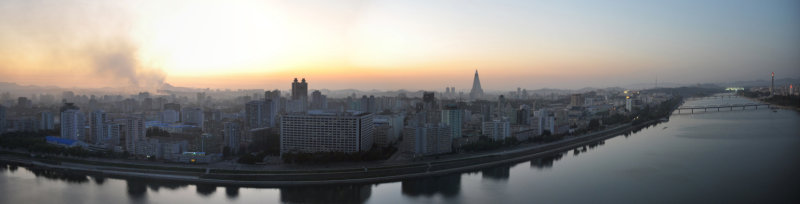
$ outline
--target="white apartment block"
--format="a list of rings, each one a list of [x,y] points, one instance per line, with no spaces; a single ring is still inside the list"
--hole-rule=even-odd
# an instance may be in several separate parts
[[[369,113],[354,112],[334,113],[312,112],[306,114],[291,114],[282,116],[280,134],[280,145],[281,153],[298,152],[353,152],[366,151],[370,149],[374,142],[374,133],[373,114]]]

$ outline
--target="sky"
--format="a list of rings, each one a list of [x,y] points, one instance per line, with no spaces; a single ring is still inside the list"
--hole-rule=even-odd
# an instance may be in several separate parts
[[[69,0],[51,1],[29,0],[0,0],[0,82],[12,82],[27,85],[52,85],[66,87],[138,87],[149,89],[168,83],[174,86],[204,88],[287,89],[293,78],[307,78],[311,89],[442,89],[447,86],[468,93],[475,70],[479,70],[482,87],[486,90],[603,87],[655,82],[694,83],[768,79],[770,71],[780,77],[800,77],[800,11],[800,0],[686,0],[652,1],[625,0],[605,1],[483,1],[455,0],[423,1],[323,1],[298,0],[268,1],[171,1],[129,0],[111,1]]]

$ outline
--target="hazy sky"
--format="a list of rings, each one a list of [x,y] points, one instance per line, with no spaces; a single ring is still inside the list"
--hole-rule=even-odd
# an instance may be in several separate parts
[[[244,88],[287,89],[293,77],[304,77],[309,80],[311,89],[329,88],[388,89],[442,89],[446,86],[454,86],[461,91],[471,87],[474,70],[479,69],[484,90],[523,88],[569,88],[618,86],[636,83],[651,83],[658,77],[659,81],[687,83],[766,79],[773,70],[780,77],[800,77],[800,1],[745,0],[593,1],[326,1],[287,0],[281,1],[107,1],[61,0],[57,1],[0,0],[0,81],[65,87],[132,86],[150,87],[163,81],[178,86],[221,88]]]

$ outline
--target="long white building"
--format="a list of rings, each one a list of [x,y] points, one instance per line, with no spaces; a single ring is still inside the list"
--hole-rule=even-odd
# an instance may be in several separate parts
[[[281,153],[298,152],[353,152],[366,151],[370,149],[374,142],[374,133],[373,114],[369,113],[355,112],[333,113],[325,113],[317,111],[313,111],[307,114],[284,115],[281,120],[280,137],[280,149]]]

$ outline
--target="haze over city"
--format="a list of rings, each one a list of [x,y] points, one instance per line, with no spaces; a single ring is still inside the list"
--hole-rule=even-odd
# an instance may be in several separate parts
[[[772,71],[780,77],[800,78],[800,8],[799,1],[752,1],[744,0],[643,2],[639,1],[404,1],[243,1],[226,2],[206,1],[122,1],[102,2],[74,0],[52,2],[12,0],[0,3],[0,81],[29,85],[52,85],[64,87],[138,87],[149,89],[168,83],[174,86],[205,88],[287,88],[286,84],[294,77],[304,77],[314,82],[314,87],[332,89],[429,89],[453,85],[460,91],[469,91],[473,70],[480,70],[485,90],[503,90],[517,88],[561,88],[606,87],[658,81],[685,84],[763,79]]]
[[[480,203],[800,203],[800,33],[800,0],[509,0],[487,1],[463,0],[231,0],[128,0],[108,1],[86,0],[0,0],[0,203]]]

